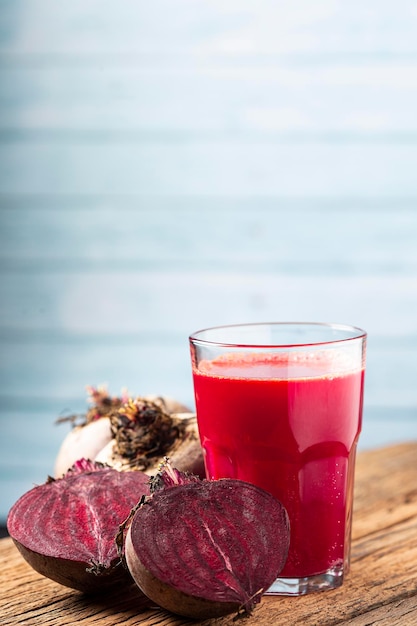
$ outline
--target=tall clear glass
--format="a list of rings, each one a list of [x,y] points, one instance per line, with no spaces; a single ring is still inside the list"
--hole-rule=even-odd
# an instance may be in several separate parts
[[[284,568],[268,593],[279,595],[299,595],[340,586],[349,569],[355,454],[361,428],[366,346],[366,331],[350,326],[315,323],[261,323],[210,328],[193,333],[190,337],[193,379],[198,423],[208,478],[233,477],[251,482],[270,492],[284,504],[288,512],[291,525],[291,541],[288,559]]]

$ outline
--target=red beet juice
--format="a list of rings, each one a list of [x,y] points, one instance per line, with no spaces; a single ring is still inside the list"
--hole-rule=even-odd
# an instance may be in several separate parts
[[[291,542],[288,560],[279,578],[304,578],[344,567],[344,573],[348,569],[351,523],[351,508],[356,446],[361,427],[364,369],[350,369],[340,362],[337,354],[321,351],[309,354],[265,354],[225,354],[213,360],[200,361],[192,370],[201,441],[204,450],[208,478],[234,477],[254,483],[275,495],[286,506],[291,524]]]

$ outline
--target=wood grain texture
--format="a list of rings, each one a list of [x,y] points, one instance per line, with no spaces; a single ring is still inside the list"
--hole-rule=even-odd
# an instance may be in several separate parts
[[[332,626],[348,624],[352,626],[414,626],[417,620],[417,492],[415,485],[417,462],[417,443],[408,443],[393,447],[364,452],[358,454],[353,533],[352,568],[345,584],[337,590],[295,598],[264,597],[248,623],[261,626],[279,625]],[[124,590],[120,594],[93,601],[42,577],[30,569],[22,559],[9,538],[0,541],[0,609],[3,626],[13,626],[20,623],[31,625],[67,626],[77,623],[87,626],[100,622],[102,626],[115,626],[122,623],[128,626],[176,626],[191,623],[232,625],[232,617],[195,622],[170,615],[166,612],[153,607],[133,589]]]

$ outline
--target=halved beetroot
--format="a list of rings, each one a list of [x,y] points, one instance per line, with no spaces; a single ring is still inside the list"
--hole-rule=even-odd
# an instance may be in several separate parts
[[[39,573],[63,585],[85,592],[100,591],[123,580],[132,582],[129,574],[121,564],[115,539],[120,525],[144,494],[149,494],[149,477],[140,471],[120,472],[108,467],[81,459],[59,480],[49,478],[47,482],[28,491],[14,504],[9,513],[7,523],[8,531],[25,560]]]
[[[172,481],[172,477],[162,481],[162,485],[135,513],[129,527],[125,542],[125,558],[132,576],[145,595],[162,607],[183,616],[202,619],[221,616],[235,611],[249,614],[277,577],[286,562],[290,537],[288,516],[283,505],[270,494],[249,483],[234,479],[210,481],[178,476]]]

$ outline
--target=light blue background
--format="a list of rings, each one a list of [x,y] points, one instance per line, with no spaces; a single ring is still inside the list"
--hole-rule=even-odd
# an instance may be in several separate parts
[[[417,1],[361,1],[193,0],[111,1],[3,0],[0,4],[0,351],[0,522],[18,496],[52,472],[55,453],[69,427],[53,425],[59,415],[86,409],[85,385],[106,383],[115,395],[125,385],[133,393],[165,393],[193,405],[187,337],[190,332],[210,325],[250,321],[303,320],[348,323],[364,327],[369,333],[368,361],[362,449],[417,437]]]

